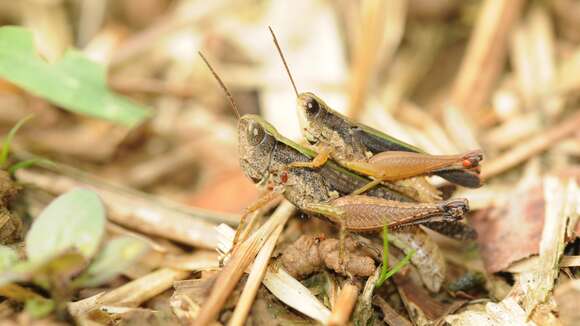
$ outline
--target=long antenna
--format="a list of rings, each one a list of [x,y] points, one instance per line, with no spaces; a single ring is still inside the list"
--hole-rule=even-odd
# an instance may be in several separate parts
[[[299,96],[299,93],[296,86],[293,78],[290,72],[289,67],[281,49],[277,39],[273,30],[269,25],[269,29],[278,52],[283,62],[285,68],[289,77],[289,78],[294,90],[297,97]]]
[[[226,94],[232,107],[236,114],[238,118],[238,120],[241,118],[239,109],[231,94],[227,88],[224,83],[209,63],[208,61],[201,52],[202,51],[198,51],[198,53],[209,69],[214,77],[218,82]]]

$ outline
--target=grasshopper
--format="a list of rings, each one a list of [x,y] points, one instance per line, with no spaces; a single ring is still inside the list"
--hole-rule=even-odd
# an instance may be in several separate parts
[[[306,167],[292,167],[293,162],[308,162],[318,154],[280,135],[275,128],[261,117],[249,114],[240,117],[238,112],[238,130],[240,165],[245,175],[258,184],[268,184],[273,193],[280,193],[300,210],[308,214],[331,221],[340,227],[340,258],[343,262],[345,236],[347,231],[361,232],[380,231],[386,224],[392,231],[421,225],[432,226],[437,231],[445,230],[447,224],[467,225],[458,222],[469,209],[467,199],[455,199],[433,203],[412,203],[410,198],[381,186],[369,191],[370,196],[346,195],[353,190],[369,182],[367,178],[350,172],[329,160],[319,169],[314,170]],[[200,52],[201,56],[226,93],[236,113],[239,111],[231,95],[221,80]],[[474,233],[464,232],[471,238]]]
[[[358,173],[373,177],[374,181],[352,192],[356,194],[363,193],[384,181],[399,181],[414,177],[434,174],[458,185],[469,187],[477,187],[481,186],[479,163],[483,158],[480,150],[471,151],[460,155],[430,155],[418,148],[370,127],[353,121],[330,108],[327,104],[311,92],[299,93],[277,40],[274,31],[270,28],[273,39],[297,97],[298,116],[302,131],[307,141],[318,150],[318,155],[309,162],[301,162],[293,163],[292,167],[304,167],[317,168],[321,166],[330,158],[347,168]],[[408,185],[421,187],[430,192],[429,185],[424,179],[417,179],[413,183],[398,183],[408,195]],[[413,196],[417,200],[422,201],[421,197]],[[432,198],[438,199],[438,195],[431,195]]]
[[[445,263],[439,249],[417,225],[421,224],[443,234],[459,239],[474,239],[477,233],[466,224],[457,222],[469,210],[467,200],[459,199],[433,204],[413,204],[411,198],[381,185],[369,190],[366,196],[349,196],[341,197],[368,183],[370,179],[347,170],[330,160],[319,169],[315,170],[307,168],[288,168],[291,162],[307,162],[313,159],[318,153],[295,143],[279,134],[274,127],[259,116],[251,115],[240,116],[235,102],[224,84],[200,52],[200,55],[226,94],[234,110],[238,116],[238,129],[240,164],[244,174],[258,184],[270,183],[271,193],[280,193],[302,211],[337,223],[340,227],[339,252],[339,260],[344,268],[344,239],[346,230],[358,232],[381,231],[386,223],[389,228],[402,231],[394,236],[395,245],[401,248],[414,248],[416,254],[411,259],[426,287],[433,292],[438,292],[445,275]],[[238,230],[242,228],[244,217]]]
[[[457,223],[468,210],[467,200],[461,199],[425,204],[414,203],[412,198],[382,185],[376,187],[368,191],[366,196],[355,195],[345,196],[369,182],[368,178],[352,172],[329,160],[317,170],[301,167],[291,167],[294,162],[309,162],[317,156],[316,152],[298,144],[283,136],[270,124],[262,118],[256,115],[239,116],[237,106],[226,87],[209,63],[200,52],[200,55],[228,97],[231,104],[238,116],[239,155],[241,168],[246,175],[257,184],[268,184],[272,192],[282,193],[284,197],[304,212],[328,219],[352,231],[380,231],[386,223],[392,230],[421,224],[441,233],[457,239],[473,239],[476,234],[467,224]],[[352,208],[360,204],[364,207],[376,207],[375,216],[369,211],[351,212]]]

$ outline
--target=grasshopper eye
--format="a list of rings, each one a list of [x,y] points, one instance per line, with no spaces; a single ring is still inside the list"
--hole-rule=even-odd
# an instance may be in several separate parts
[[[314,98],[310,98],[306,101],[305,106],[307,111],[309,115],[314,116],[315,116],[319,113],[320,109],[320,104]]]
[[[262,143],[266,136],[265,132],[263,128],[259,123],[255,122],[252,122],[248,124],[247,134],[247,138],[250,145],[255,146],[261,143]]]

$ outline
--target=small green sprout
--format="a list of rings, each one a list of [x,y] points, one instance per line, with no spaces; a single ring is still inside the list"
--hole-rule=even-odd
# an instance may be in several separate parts
[[[12,128],[4,139],[0,153],[0,169],[4,169],[8,171],[12,175],[18,170],[23,168],[27,168],[34,165],[45,164],[53,164],[51,161],[43,158],[34,158],[18,162],[10,166],[7,166],[11,144],[17,131],[27,122],[35,116],[31,114],[25,117],[16,123],[16,125]]]
[[[383,228],[383,260],[381,268],[381,272],[375,286],[377,288],[381,287],[385,281],[391,277],[409,263],[411,258],[415,255],[415,250],[409,251],[404,258],[397,263],[393,268],[389,268],[389,257],[388,234],[388,227],[386,224]]]
[[[0,153],[0,168],[8,168],[4,165],[6,165],[8,160],[8,156],[10,149],[11,144],[16,133],[26,122],[33,118],[33,115],[28,115],[16,123],[16,124],[9,132],[5,138]]]

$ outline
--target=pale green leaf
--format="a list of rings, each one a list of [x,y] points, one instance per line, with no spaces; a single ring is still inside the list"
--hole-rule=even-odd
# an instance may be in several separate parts
[[[82,275],[74,281],[74,285],[78,287],[91,287],[98,286],[105,283],[127,269],[149,249],[148,244],[141,240],[133,237],[122,237],[111,240],[101,252],[97,256],[94,261]]]
[[[53,279],[56,274],[60,280],[79,273],[86,265],[87,259],[77,251],[70,250],[42,261],[33,262],[29,261],[20,261],[15,263],[0,274],[0,289],[8,284],[16,282],[28,282],[33,281],[41,287],[48,288],[49,279]]]
[[[32,262],[41,262],[51,258],[71,249],[76,249],[86,258],[90,259],[96,253],[104,232],[105,222],[105,210],[100,198],[93,191],[85,189],[76,189],[60,196],[50,203],[34,222],[26,237],[26,250],[28,259]]]
[[[11,248],[6,246],[0,245],[0,273],[6,271],[18,261],[18,256],[16,252],[16,251]]]
[[[39,319],[45,317],[51,313],[54,309],[56,305],[53,300],[49,299],[41,298],[43,299],[30,299],[25,302],[25,311],[29,313],[33,318]]]
[[[106,86],[106,72],[104,67],[86,58],[80,51],[70,50],[56,64],[50,64],[41,59],[35,52],[32,39],[32,34],[24,28],[11,26],[0,27],[0,76],[30,92],[70,111],[108,120],[129,126],[133,126],[141,122],[150,115],[150,111],[124,97],[115,94]]]

